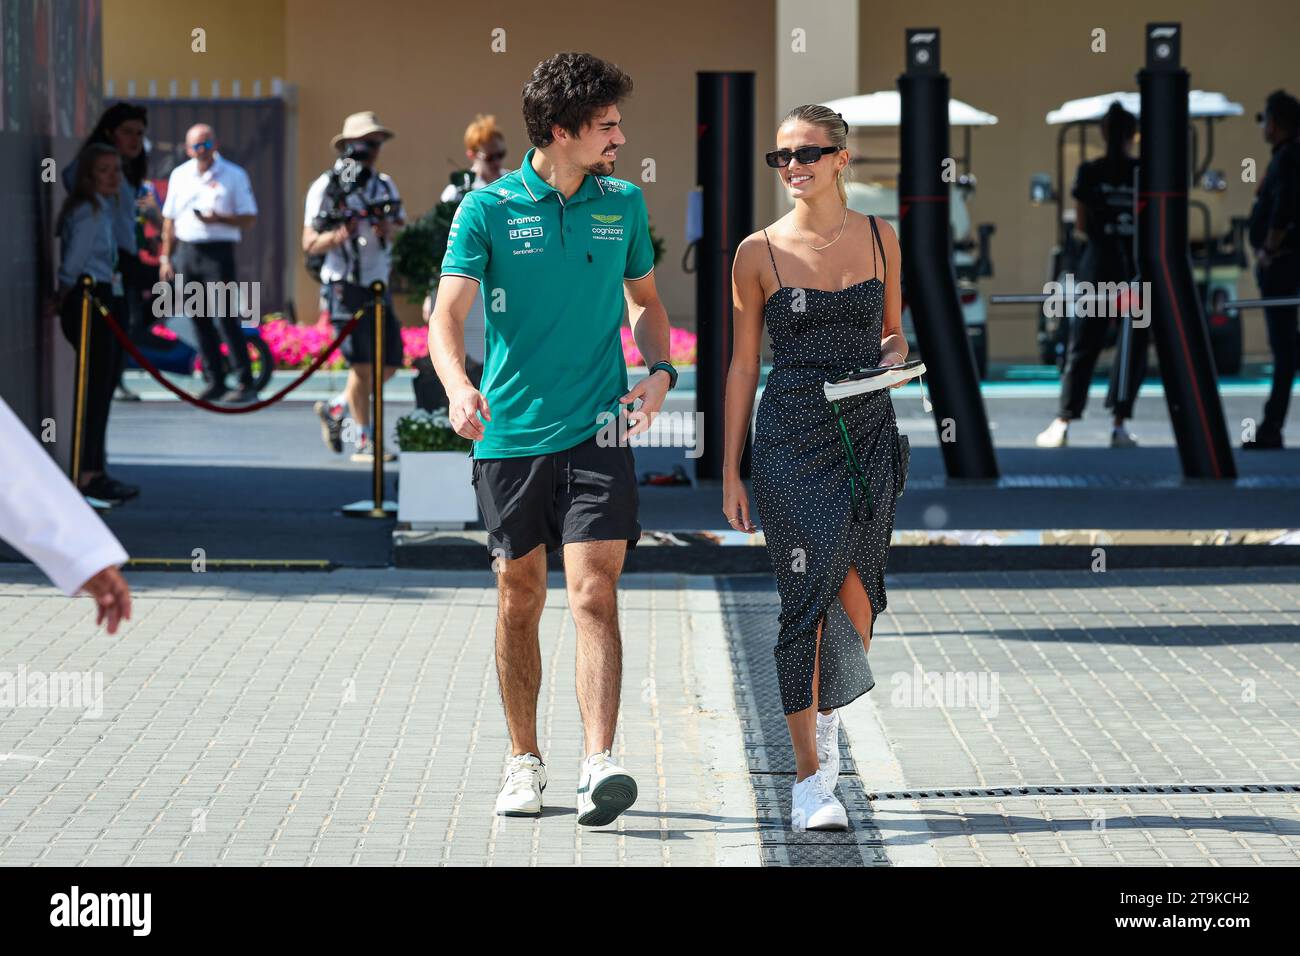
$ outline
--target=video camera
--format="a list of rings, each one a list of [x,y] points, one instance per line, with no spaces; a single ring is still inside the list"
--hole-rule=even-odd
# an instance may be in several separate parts
[[[391,198],[365,204],[365,209],[357,209],[340,203],[324,207],[313,220],[312,227],[318,233],[331,231],[341,226],[365,220],[380,222],[397,218],[400,204]]]
[[[364,162],[371,154],[365,141],[355,141],[348,144],[330,171],[321,210],[313,220],[312,228],[318,232],[326,232],[359,220],[383,221],[396,218],[399,211],[399,203],[390,198],[367,203],[364,210],[352,208],[346,201],[349,196],[366,185],[374,173]]]

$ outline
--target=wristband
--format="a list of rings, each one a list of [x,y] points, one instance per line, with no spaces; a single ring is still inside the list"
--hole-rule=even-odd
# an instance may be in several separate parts
[[[669,375],[670,381],[669,390],[673,389],[677,383],[678,378],[678,374],[675,368],[667,361],[661,361],[654,364],[649,370],[648,375],[652,375],[659,370],[663,370]]]

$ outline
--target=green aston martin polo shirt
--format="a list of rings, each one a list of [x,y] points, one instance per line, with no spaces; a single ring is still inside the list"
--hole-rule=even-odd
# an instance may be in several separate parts
[[[463,198],[454,217],[440,274],[466,276],[481,282],[486,322],[484,370],[480,387],[493,415],[471,453],[477,458],[505,458],[537,455],[569,449],[595,435],[618,409],[618,400],[629,388],[620,330],[625,306],[623,281],[645,277],[653,270],[653,252],[643,194],[635,184],[611,177],[588,175],[568,200],[538,176],[530,164],[535,148],[526,153],[520,168]]]

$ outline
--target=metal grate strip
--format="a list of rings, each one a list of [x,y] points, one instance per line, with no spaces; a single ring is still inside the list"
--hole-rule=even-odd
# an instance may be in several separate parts
[[[1241,794],[1300,793],[1300,783],[1238,783],[1234,784],[1138,784],[1116,785],[1094,784],[1080,785],[1027,786],[941,789],[924,789],[868,793],[866,798],[870,801],[975,798],[1001,798],[1025,796],[1154,795]]]
[[[765,866],[889,866],[880,831],[873,825],[871,804],[841,732],[841,769],[837,792],[849,815],[850,829],[844,832],[792,831],[789,826],[790,790],[795,767],[777,681],[772,650],[776,642],[779,605],[771,575],[715,578],[733,668],[736,702],[757,810],[761,857]]]

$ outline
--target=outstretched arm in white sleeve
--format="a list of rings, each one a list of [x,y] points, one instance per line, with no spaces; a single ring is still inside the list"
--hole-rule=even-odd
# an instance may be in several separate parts
[[[98,608],[97,623],[105,623],[109,634],[115,633],[120,620],[130,619],[131,601],[129,587],[117,567],[128,559],[126,551],[10,408],[0,399],[0,528],[0,537],[38,566],[65,595],[72,596],[83,589],[95,599]]]

